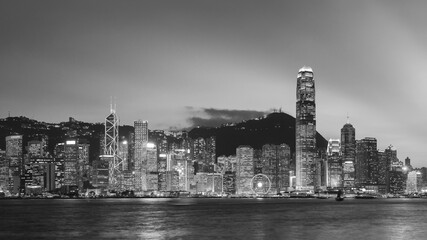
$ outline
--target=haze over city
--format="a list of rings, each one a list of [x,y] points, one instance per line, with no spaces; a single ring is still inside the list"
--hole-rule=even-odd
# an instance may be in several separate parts
[[[427,33],[423,30],[427,17],[424,12],[427,4],[421,1],[400,2],[396,1],[291,1],[214,1],[9,1],[0,3],[0,77],[2,84],[0,96],[0,118],[21,115],[47,122],[67,121],[68,117],[90,122],[102,122],[109,111],[110,96],[116,97],[118,115],[122,124],[131,124],[138,119],[148,120],[150,129],[185,128],[201,124],[214,127],[223,122],[244,120],[279,109],[295,117],[295,92],[298,69],[307,64],[313,68],[316,85],[317,130],[327,139],[340,137],[340,130],[349,117],[356,130],[356,138],[373,137],[378,138],[378,147],[383,150],[391,144],[397,149],[400,161],[410,157],[414,166],[425,166],[427,157],[423,147],[427,144],[427,128],[423,125],[427,121],[426,102],[421,97],[426,86],[427,73],[423,70],[427,62]]]

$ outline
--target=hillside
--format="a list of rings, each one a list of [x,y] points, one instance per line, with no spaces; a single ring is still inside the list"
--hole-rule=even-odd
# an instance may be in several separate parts
[[[268,114],[265,118],[248,120],[237,124],[230,124],[215,128],[205,128],[201,127],[192,129],[189,133],[189,136],[193,138],[201,137],[216,136],[217,152],[217,156],[226,155],[234,155],[236,148],[240,145],[249,145],[256,149],[260,149],[265,144],[280,144],[284,143],[290,146],[292,153],[295,153],[295,118],[285,113],[279,112]],[[327,140],[317,132],[317,147],[321,149],[326,149],[327,145]]]

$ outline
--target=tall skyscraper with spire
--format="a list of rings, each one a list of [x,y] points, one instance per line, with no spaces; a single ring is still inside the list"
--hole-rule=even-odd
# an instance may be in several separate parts
[[[299,71],[297,77],[297,84],[296,95],[297,99],[296,106],[296,189],[305,189],[309,190],[314,189],[316,182],[316,161],[317,157],[316,148],[316,116],[315,93],[315,85],[313,72],[312,68],[304,66]]]
[[[354,187],[355,177],[355,168],[356,148],[355,132],[355,128],[350,124],[349,117],[347,117],[347,122],[341,130],[341,149],[343,161],[343,186],[349,188]]]

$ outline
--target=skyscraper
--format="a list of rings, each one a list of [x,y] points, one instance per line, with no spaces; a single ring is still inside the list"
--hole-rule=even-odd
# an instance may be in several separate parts
[[[341,146],[343,169],[343,187],[350,188],[354,187],[355,173],[355,169],[354,167],[356,155],[356,146],[355,133],[355,129],[350,123],[347,118],[347,122],[341,130]]]
[[[254,151],[252,147],[248,146],[239,146],[236,150],[236,157],[237,161],[236,168],[236,194],[252,194],[251,181],[254,174],[254,166],[253,161]]]
[[[146,182],[146,170],[147,166],[145,156],[146,156],[148,139],[148,122],[139,120],[134,122],[135,134],[134,151],[134,155],[135,163],[134,161],[135,173],[135,189],[138,191],[144,191],[147,189]]]
[[[313,71],[310,67],[305,66],[299,70],[297,77],[297,84],[296,95],[297,99],[296,106],[296,185],[297,189],[306,189],[310,190],[314,189],[316,183],[315,179],[316,175],[316,117],[315,94],[315,85]]]
[[[355,180],[357,188],[365,185],[378,184],[377,180],[378,166],[378,159],[377,140],[374,138],[367,137],[357,141],[356,144],[356,162],[355,171],[356,175]]]
[[[18,193],[22,187],[21,184],[20,176],[23,169],[23,136],[21,135],[6,136],[6,159],[9,163],[9,191],[14,194]]]
[[[327,186],[333,188],[338,188],[342,187],[342,183],[343,169],[341,151],[341,144],[339,139],[329,139],[328,143],[327,152],[327,161],[328,165],[327,178]]]

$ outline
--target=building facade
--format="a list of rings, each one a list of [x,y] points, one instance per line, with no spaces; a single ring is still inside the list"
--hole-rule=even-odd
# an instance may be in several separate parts
[[[317,158],[316,145],[316,115],[315,92],[315,85],[313,71],[310,67],[304,67],[299,70],[297,77],[297,84],[296,95],[297,99],[296,106],[296,185],[297,189],[306,189],[313,190],[316,184],[316,162]]]
[[[356,152],[356,148],[355,129],[348,121],[341,130],[341,150],[343,169],[343,188],[351,188],[355,187],[355,170]]]

